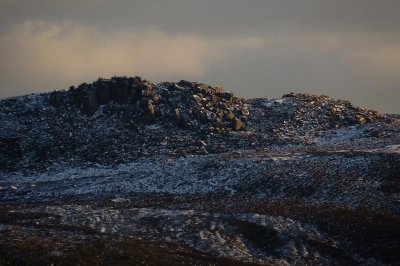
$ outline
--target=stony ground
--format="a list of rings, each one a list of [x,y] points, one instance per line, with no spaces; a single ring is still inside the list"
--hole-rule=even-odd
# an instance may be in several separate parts
[[[0,101],[0,265],[17,265],[268,265],[398,265],[400,261],[400,121],[396,115],[384,115],[324,96],[301,94],[288,94],[279,99],[240,99],[220,88],[186,81],[156,84],[139,78],[114,77],[108,80],[102,79],[64,91],[11,98]]]

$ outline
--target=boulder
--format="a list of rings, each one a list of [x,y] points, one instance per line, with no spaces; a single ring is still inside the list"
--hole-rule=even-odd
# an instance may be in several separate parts
[[[234,97],[234,96],[232,92],[225,92],[217,94],[222,98],[228,101],[228,102],[232,102]]]
[[[213,87],[211,90],[213,94],[219,94],[224,93],[224,88],[222,87]]]
[[[161,95],[157,94],[153,96],[152,99],[153,103],[155,104],[159,103],[162,99]]]
[[[193,95],[194,100],[195,100],[198,105],[202,105],[203,103],[203,101],[201,97],[197,95]]]
[[[147,122],[154,122],[159,117],[160,113],[159,109],[155,106],[152,100],[146,98],[142,98],[139,102],[139,107],[143,110],[144,120]]]
[[[360,124],[365,124],[366,123],[366,119],[365,118],[361,116],[357,116],[357,123]]]
[[[245,107],[244,109],[243,107],[241,111],[243,115],[248,116],[249,116],[249,112],[248,108]]]
[[[175,111],[175,115],[177,122],[177,126],[180,127],[186,127],[187,125],[188,120],[187,122],[187,120],[179,108],[176,108]]]
[[[233,129],[234,131],[238,131],[244,129],[246,125],[242,120],[236,118],[234,121],[233,125]]]
[[[140,95],[143,97],[148,97],[152,95],[152,87],[146,84],[142,84],[144,83],[138,85],[137,84],[136,89],[140,91]]]
[[[230,121],[235,119],[235,115],[230,111],[228,111],[226,115],[226,119]]]
[[[193,82],[191,82],[186,80],[182,80],[177,83],[177,84],[182,87],[193,88],[195,87],[195,83]]]

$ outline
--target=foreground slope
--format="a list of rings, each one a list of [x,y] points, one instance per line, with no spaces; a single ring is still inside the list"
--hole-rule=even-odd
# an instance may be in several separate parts
[[[3,236],[0,240],[0,263],[5,264],[116,264],[120,263],[179,264],[265,264],[270,265],[299,264],[399,264],[400,209],[399,183],[400,169],[400,121],[396,115],[384,115],[324,96],[301,94],[288,94],[279,99],[240,99],[218,87],[186,81],[155,84],[140,78],[113,77],[61,91],[5,99],[0,102],[0,229]]]

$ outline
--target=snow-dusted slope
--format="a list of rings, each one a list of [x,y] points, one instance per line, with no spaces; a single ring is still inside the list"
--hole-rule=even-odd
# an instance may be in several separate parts
[[[299,264],[395,264],[399,262],[400,208],[399,182],[400,170],[400,121],[393,115],[383,115],[323,96],[288,94],[279,99],[240,99],[220,88],[186,81],[156,84],[139,78],[116,78],[104,79],[64,91],[11,98],[0,100],[0,230],[5,237],[0,240],[0,263],[13,263],[20,254],[28,254],[29,260],[20,260],[19,264],[30,263],[82,264],[148,263],[165,264],[165,260],[193,264]],[[119,255],[108,259],[107,250]],[[45,250],[39,257],[34,251],[38,249]],[[99,240],[104,249],[95,248]],[[94,252],[79,249],[83,245]],[[126,245],[134,245],[137,249],[127,249]]]

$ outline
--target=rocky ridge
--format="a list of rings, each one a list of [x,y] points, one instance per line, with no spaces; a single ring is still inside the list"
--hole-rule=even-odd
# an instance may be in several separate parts
[[[14,263],[21,253],[28,255],[30,261],[38,264],[93,264],[138,263],[161,264],[172,261],[187,264],[242,264],[291,265],[350,264],[373,265],[397,264],[399,260],[400,212],[399,178],[400,174],[400,121],[396,115],[385,115],[325,96],[289,93],[278,99],[240,99],[222,88],[189,81],[154,83],[138,77],[112,77],[60,91],[5,99],[0,102],[0,230],[5,237],[0,240],[0,263]],[[34,250],[44,250],[40,256]],[[22,259],[18,264],[28,264]]]
[[[256,99],[246,100],[235,97],[232,92],[224,92],[223,88],[210,86],[205,84],[186,81],[175,83],[168,82],[157,84],[138,78],[115,77],[110,79],[100,79],[90,84],[83,83],[76,88],[72,86],[69,90],[6,99],[0,102],[0,111],[2,126],[0,141],[3,167],[22,169],[24,165],[33,166],[32,162],[44,163],[58,159],[67,160],[73,159],[107,164],[129,162],[142,156],[150,156],[155,154],[180,155],[219,153],[240,148],[263,148],[284,144],[316,144],[316,137],[332,130],[365,125],[365,137],[373,137],[393,133],[384,129],[387,122],[395,121],[394,117],[356,107],[345,101],[338,101],[326,96],[316,96],[304,94],[288,94],[279,99]],[[373,122],[381,123],[382,127],[367,126]]]

